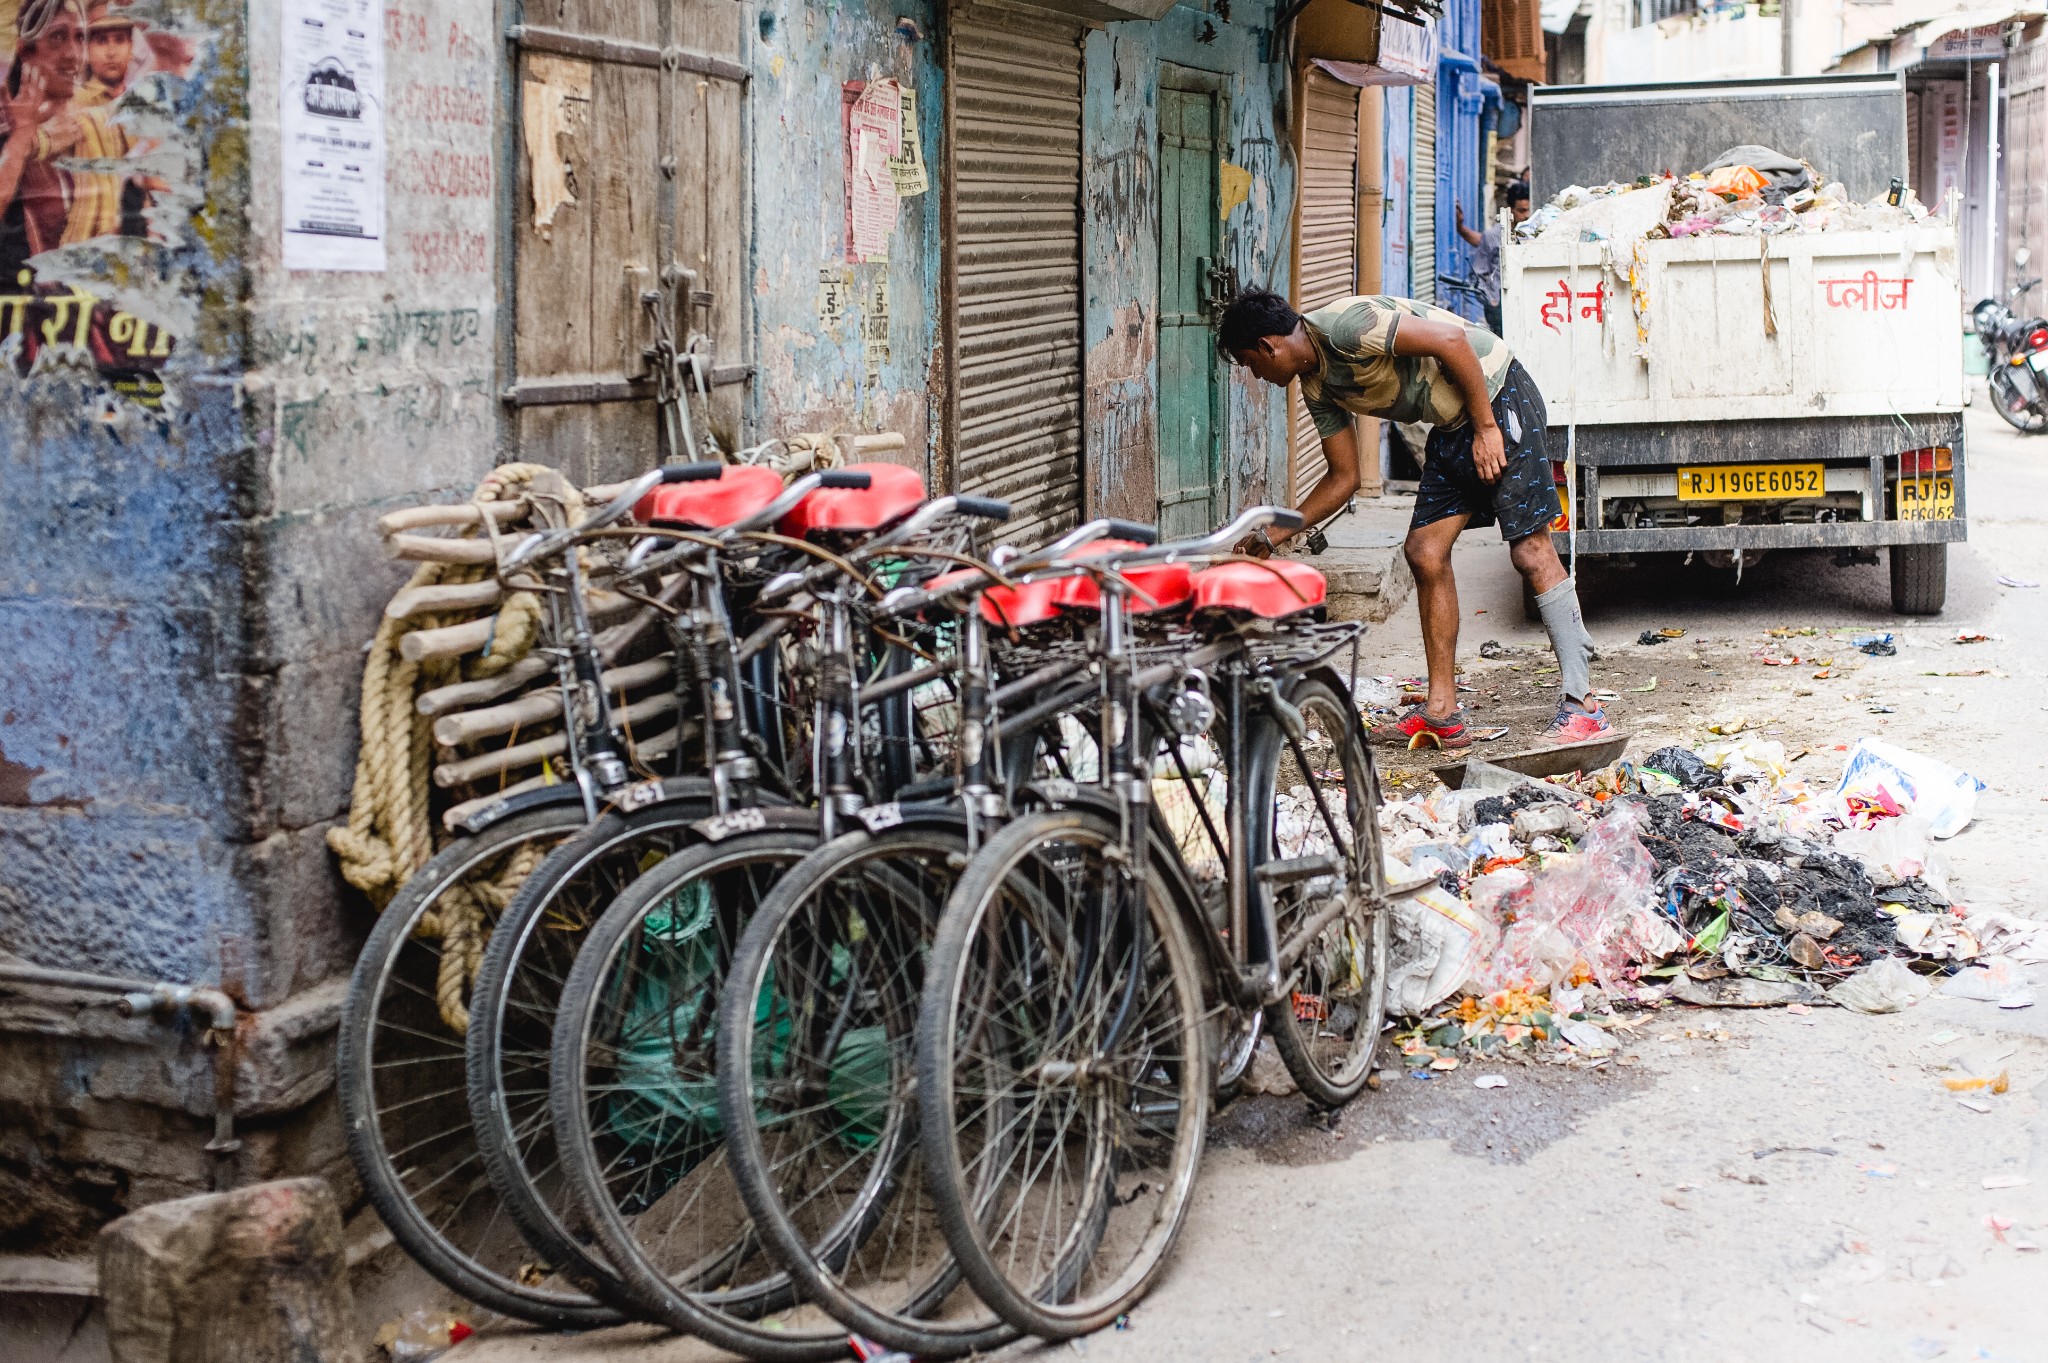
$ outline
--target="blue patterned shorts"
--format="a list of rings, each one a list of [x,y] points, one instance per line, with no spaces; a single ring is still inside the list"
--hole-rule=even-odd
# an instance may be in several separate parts
[[[1456,515],[1470,516],[1468,528],[1498,523],[1503,540],[1511,543],[1545,530],[1559,514],[1560,508],[1547,442],[1547,407],[1534,381],[1518,361],[1511,361],[1504,384],[1491,405],[1503,436],[1505,467],[1497,483],[1490,485],[1479,479],[1473,457],[1474,430],[1469,420],[1454,428],[1435,427],[1428,438],[1411,527],[1419,528]]]

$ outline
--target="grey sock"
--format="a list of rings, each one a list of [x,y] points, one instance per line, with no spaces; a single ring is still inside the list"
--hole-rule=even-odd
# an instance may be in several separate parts
[[[1591,690],[1590,663],[1597,655],[1595,646],[1583,624],[1574,576],[1567,576],[1562,582],[1536,597],[1536,605],[1558,661],[1564,695],[1575,700],[1586,698]]]

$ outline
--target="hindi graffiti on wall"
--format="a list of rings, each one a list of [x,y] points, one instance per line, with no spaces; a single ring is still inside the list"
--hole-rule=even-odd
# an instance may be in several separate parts
[[[164,405],[160,371],[173,352],[185,314],[136,268],[177,239],[166,223],[190,193],[191,163],[174,114],[190,80],[199,45],[161,5],[110,0],[0,0],[0,57],[7,75],[0,87],[0,357],[24,380],[51,366],[88,364],[112,393],[151,409]]]

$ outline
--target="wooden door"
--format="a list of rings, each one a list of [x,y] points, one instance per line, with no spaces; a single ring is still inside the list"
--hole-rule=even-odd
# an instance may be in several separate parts
[[[727,449],[741,440],[745,381],[745,183],[742,118],[747,72],[738,62],[744,7],[727,0],[547,0],[508,31],[517,92],[518,158],[506,210],[505,236],[516,320],[505,358],[513,380],[505,391],[519,458],[554,466],[583,483],[609,481],[686,454],[661,442],[650,351],[665,320],[678,348],[696,338],[713,395],[695,408],[700,445],[707,427]]]
[[[1218,187],[1224,122],[1222,96],[1214,88],[1177,88],[1165,74],[1159,94],[1160,164],[1158,516],[1162,539],[1196,535],[1214,528],[1222,511],[1220,479],[1221,371],[1211,328],[1221,241]]]

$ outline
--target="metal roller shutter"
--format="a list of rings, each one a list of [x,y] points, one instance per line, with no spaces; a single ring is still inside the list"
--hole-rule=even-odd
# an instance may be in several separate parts
[[[1082,508],[1082,314],[1080,230],[1083,26],[1037,12],[978,6],[956,9],[951,28],[954,196],[952,319],[957,367],[954,448],[960,491],[1006,499],[1015,507],[1003,538],[1024,545],[1040,543],[1077,522]]]
[[[1304,124],[1301,167],[1295,306],[1305,312],[1355,293],[1357,276],[1357,222],[1358,90],[1313,67],[1307,72],[1303,102]],[[1320,438],[1296,388],[1290,404],[1293,428],[1291,486],[1296,505],[1327,471]]]
[[[1437,88],[1433,78],[1413,87],[1413,153],[1411,165],[1411,298],[1433,304],[1437,296],[1437,258],[1435,236],[1437,185]]]

